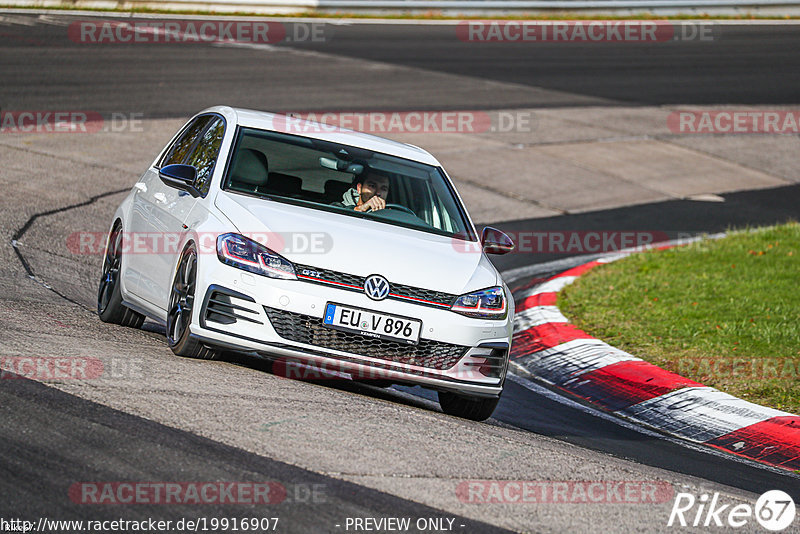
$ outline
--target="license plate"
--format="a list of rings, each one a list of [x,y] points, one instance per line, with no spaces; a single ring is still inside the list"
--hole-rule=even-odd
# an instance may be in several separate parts
[[[363,309],[331,303],[327,303],[322,323],[327,327],[343,331],[381,339],[401,342],[410,345],[418,344],[422,323],[420,320],[398,316],[385,314]]]

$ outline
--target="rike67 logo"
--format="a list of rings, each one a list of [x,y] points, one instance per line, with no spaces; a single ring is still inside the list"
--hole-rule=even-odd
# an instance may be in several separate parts
[[[754,506],[744,503],[734,505],[726,504],[721,501],[719,493],[714,493],[712,497],[705,493],[698,498],[689,493],[677,493],[667,526],[692,527],[723,527],[740,528],[750,523],[753,519],[765,529],[775,532],[784,530],[794,522],[796,511],[794,500],[786,493],[779,490],[772,490],[766,492],[759,497]]]

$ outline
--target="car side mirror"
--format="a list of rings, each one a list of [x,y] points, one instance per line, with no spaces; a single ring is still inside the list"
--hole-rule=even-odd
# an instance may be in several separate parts
[[[491,254],[505,254],[514,250],[515,246],[511,238],[501,231],[491,227],[485,227],[482,232],[481,241],[484,252]]]
[[[202,195],[195,185],[197,177],[197,170],[194,166],[181,164],[171,164],[161,168],[159,172],[159,177],[163,183],[171,187],[188,192],[195,198]]]

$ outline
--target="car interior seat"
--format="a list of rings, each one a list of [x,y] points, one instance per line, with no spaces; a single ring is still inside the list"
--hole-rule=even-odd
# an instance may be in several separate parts
[[[258,192],[267,185],[269,174],[268,160],[265,154],[257,150],[248,148],[240,151],[237,158],[231,174],[231,180],[230,185],[232,189],[245,192]]]
[[[266,186],[269,191],[284,196],[298,196],[301,194],[302,184],[302,179],[298,177],[286,174],[275,172],[268,173],[268,178]]]
[[[325,182],[324,187],[325,202],[329,204],[342,201],[344,194],[352,186],[348,183],[333,179],[330,179]]]

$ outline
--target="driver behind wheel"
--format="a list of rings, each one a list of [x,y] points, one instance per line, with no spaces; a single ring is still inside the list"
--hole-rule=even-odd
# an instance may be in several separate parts
[[[346,208],[351,208],[358,212],[376,211],[386,208],[386,199],[389,193],[390,183],[389,177],[378,173],[373,170],[356,177],[353,183],[353,187],[349,189],[344,193],[342,201],[334,203],[333,205]]]

